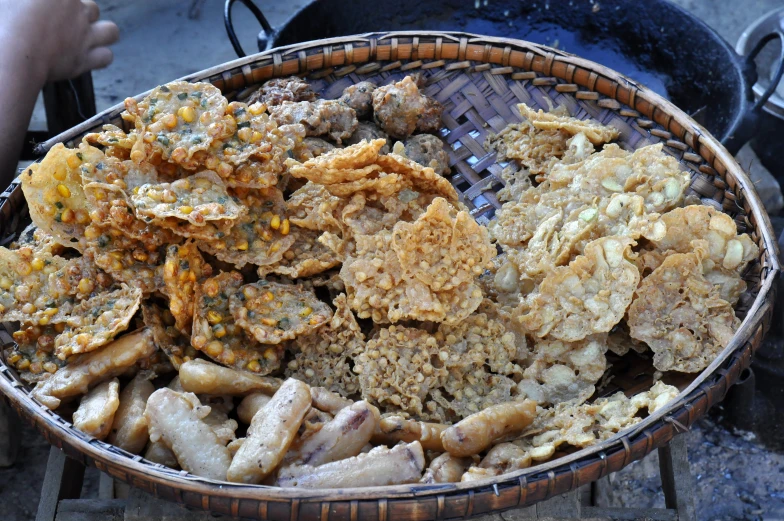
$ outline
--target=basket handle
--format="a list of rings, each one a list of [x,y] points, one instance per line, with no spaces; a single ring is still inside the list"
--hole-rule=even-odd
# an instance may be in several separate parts
[[[260,24],[262,29],[258,37],[258,45],[260,51],[271,49],[276,32],[269,23],[257,5],[251,0],[238,0],[250,10]],[[237,0],[226,0],[224,8],[224,22],[229,39],[238,57],[245,57],[246,55],[237,37],[232,20],[232,7]]]
[[[779,56],[776,71],[768,87],[755,103],[751,110],[754,111],[759,111],[764,105],[775,91],[784,74],[784,34],[781,30],[777,30],[766,35],[759,40],[754,47],[744,58],[747,66],[752,69],[756,68],[754,61],[757,56],[765,46],[769,42],[775,38],[778,38],[782,47],[781,53]]]

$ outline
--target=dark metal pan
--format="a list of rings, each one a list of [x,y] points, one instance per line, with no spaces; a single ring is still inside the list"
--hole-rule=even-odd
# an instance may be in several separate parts
[[[316,0],[294,13],[290,19],[278,27],[273,28],[252,0],[238,0],[249,8],[263,27],[257,38],[259,50],[323,38],[378,31],[423,29],[462,31],[488,35],[517,38],[551,46],[610,67],[666,97],[701,123],[734,153],[757,132],[760,112],[770,92],[755,101],[752,88],[757,78],[754,58],[765,44],[774,38],[783,38],[778,32],[772,32],[745,56],[740,55],[710,27],[686,11],[663,0],[632,1],[626,0],[519,0],[399,0],[393,4],[363,0]],[[234,31],[231,19],[234,0],[226,0],[224,16],[228,35],[238,56],[245,55]],[[784,51],[778,61],[778,76],[784,69]]]

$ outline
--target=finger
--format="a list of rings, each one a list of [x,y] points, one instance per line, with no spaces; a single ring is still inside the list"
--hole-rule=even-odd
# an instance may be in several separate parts
[[[88,53],[84,63],[85,70],[91,70],[104,68],[113,62],[113,52],[107,47],[97,47],[90,50]]]
[[[100,9],[98,5],[92,0],[81,0],[84,6],[88,15],[88,22],[92,24],[98,20],[100,16]]]
[[[91,25],[89,34],[87,39],[89,48],[94,48],[110,46],[118,41],[119,37],[119,28],[114,22],[108,21],[99,21]]]

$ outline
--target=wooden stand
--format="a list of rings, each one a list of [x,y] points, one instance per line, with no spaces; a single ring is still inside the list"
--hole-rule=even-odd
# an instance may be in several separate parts
[[[116,483],[106,474],[101,474],[98,499],[79,499],[85,468],[52,446],[42,490],[36,521],[210,521],[227,518],[204,512],[189,510],[179,505],[155,498],[140,490]],[[694,481],[691,475],[687,456],[686,435],[679,435],[669,445],[659,449],[661,479],[666,505],[664,509],[614,508],[596,506],[595,487],[590,485],[532,506],[477,518],[481,521],[554,520],[594,520],[696,521],[694,498]],[[125,499],[116,498],[128,495]]]

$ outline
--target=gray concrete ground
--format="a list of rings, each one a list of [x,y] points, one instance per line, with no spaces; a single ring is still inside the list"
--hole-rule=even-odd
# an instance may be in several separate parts
[[[165,2],[150,0],[98,0],[105,17],[113,19],[120,26],[122,39],[115,47],[115,62],[108,68],[94,73],[98,111],[122,101],[125,96],[133,95],[170,80],[236,58],[222,26],[222,0],[172,0]],[[769,452],[748,433],[730,432],[708,419],[699,422],[689,437],[689,457],[697,484],[697,511],[700,521],[740,519],[784,520],[784,455]],[[25,521],[34,519],[49,448],[45,440],[25,424],[18,462],[12,468],[0,469],[0,521]],[[676,0],[678,4],[695,13],[731,42],[735,42],[744,27],[762,14],[781,5],[781,0]],[[611,477],[615,492],[609,498],[613,506],[664,507],[664,501],[659,482],[656,455],[652,455]],[[308,0],[261,0],[260,4],[274,26]],[[251,16],[239,5],[236,18],[239,34],[248,52],[254,48],[257,25]],[[89,469],[84,491],[86,497],[97,497],[97,471]],[[31,128],[45,128],[44,111],[37,110]],[[753,163],[755,159],[744,156],[744,160]],[[509,514],[503,514],[503,519],[513,519]]]

